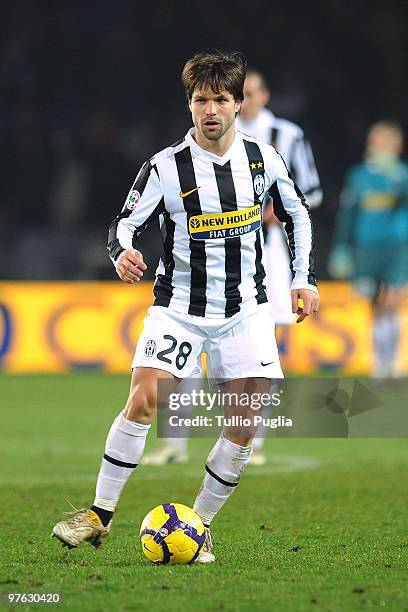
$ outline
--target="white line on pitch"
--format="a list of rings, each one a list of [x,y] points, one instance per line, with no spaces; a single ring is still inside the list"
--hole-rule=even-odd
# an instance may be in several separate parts
[[[309,457],[276,455],[269,459],[269,464],[261,467],[249,466],[244,477],[248,477],[278,473],[286,473],[316,469],[322,465],[322,461]],[[189,469],[181,465],[167,465],[163,466],[143,466],[135,472],[138,480],[157,480],[174,475],[180,475],[180,471],[184,478],[198,478],[203,475],[203,469]],[[43,479],[39,476],[35,477],[25,473],[24,477],[4,478],[0,478],[0,484],[14,485],[18,484],[31,485],[61,484],[63,487],[64,483],[85,482],[95,481],[97,475],[95,471],[95,474],[86,474],[82,476],[72,475],[60,475],[53,478],[48,477]]]

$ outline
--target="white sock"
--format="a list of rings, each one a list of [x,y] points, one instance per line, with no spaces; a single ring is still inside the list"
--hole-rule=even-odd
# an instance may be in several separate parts
[[[267,427],[261,422],[257,429],[255,438],[253,440],[253,451],[261,451],[264,445],[266,435],[267,431]],[[264,419],[270,418],[272,415],[272,404],[262,407],[261,417]],[[278,383],[274,382],[270,386],[269,395],[271,396],[278,391]]]
[[[252,449],[252,445],[246,447],[238,445],[228,440],[222,434],[213,448],[207,460],[206,469],[207,472],[195,501],[193,508],[201,518],[204,524],[209,526],[214,517],[224,504],[235,489],[246,466],[250,459]]]
[[[114,421],[108,434],[105,447],[105,453],[97,480],[95,501],[93,505],[109,511],[114,511],[119,500],[120,495],[125,484],[142,458],[147,435],[151,425],[143,425],[126,419],[122,411]]]
[[[388,376],[394,369],[399,347],[400,333],[400,323],[398,314],[392,312],[387,313],[383,313],[374,317],[373,326],[373,333],[375,358],[374,373],[378,376]]]
[[[386,357],[389,368],[390,374],[394,370],[398,354],[399,345],[400,341],[400,322],[399,318],[398,313],[393,312],[389,312],[386,317],[387,327],[387,337],[388,339],[386,347]]]
[[[253,450],[256,451],[261,451],[263,448],[265,440],[265,436],[266,426],[265,428],[262,424],[258,427],[257,431],[256,436],[253,440]],[[264,417],[264,412],[263,415]]]
[[[167,446],[173,447],[180,451],[187,451],[188,438],[179,438],[173,437],[175,438],[163,438],[163,444]]]
[[[253,451],[261,451],[264,445],[267,428],[262,422],[257,428],[256,434],[253,440]],[[262,409],[261,415],[263,419],[271,417],[272,411],[271,406],[267,406]]]

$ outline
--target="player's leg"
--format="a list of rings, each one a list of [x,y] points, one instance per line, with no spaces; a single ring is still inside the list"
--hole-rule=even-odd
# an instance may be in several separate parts
[[[250,378],[227,381],[218,386],[219,396],[223,399],[224,426],[220,436],[208,457],[205,468],[207,473],[201,490],[196,500],[194,508],[201,517],[205,525],[209,526],[214,517],[237,486],[242,475],[251,457],[252,449],[252,442],[255,435],[257,426],[255,417],[259,417],[262,411],[260,404],[255,410],[253,406],[257,404],[251,398],[258,398],[262,395],[269,395],[271,380],[264,378]]]
[[[391,286],[385,286],[382,290],[373,304],[373,330],[374,358],[373,375],[378,378],[381,377],[397,376],[399,372],[398,363],[398,353],[400,341],[400,323],[399,308],[400,292],[397,287]]]
[[[271,379],[283,377],[280,366],[274,333],[274,324],[267,305],[259,308],[259,313],[239,322],[224,334],[209,343],[207,360],[209,369],[209,377],[224,378],[219,387],[227,400],[223,402],[226,420],[228,424],[228,417],[233,415],[250,419],[250,426],[241,425],[242,421],[226,425],[207,459],[205,476],[194,504],[194,509],[202,519],[204,524],[209,527],[216,515],[236,488],[250,459],[252,450],[252,441],[256,430],[254,417],[259,415],[261,405],[254,411],[255,401],[239,401],[243,394],[252,398],[269,395]],[[207,550],[198,558],[199,562],[207,562],[215,560],[211,550]],[[238,397],[238,402],[227,404],[230,398]],[[250,376],[245,377],[244,372]]]
[[[53,534],[69,546],[77,547],[82,541],[88,541],[97,547],[107,534],[112,516],[118,502],[123,487],[142,457],[147,434],[157,409],[157,400],[158,388],[165,395],[171,392],[181,378],[199,373],[197,364],[203,340],[181,324],[182,317],[174,315],[165,308],[153,307],[146,318],[143,332],[138,342],[132,365],[133,372],[130,393],[125,409],[115,420],[109,432],[96,489],[96,497],[92,508],[77,512],[72,519],[60,522],[53,528]]]
[[[252,443],[253,449],[251,460],[251,466],[264,466],[267,462],[267,457],[264,451],[264,446],[266,435],[268,428],[265,423],[272,417],[273,406],[271,402],[270,404],[262,409],[262,417],[263,419],[259,425]],[[270,387],[269,394],[271,398],[278,388],[277,383],[273,382]]]
[[[377,264],[380,271],[382,284],[382,291],[378,293],[377,298],[373,305],[373,336],[375,357],[373,374],[377,377],[396,377],[401,375],[401,366],[399,362],[400,334],[400,306],[402,291],[408,280],[408,244],[403,243],[387,244],[381,246],[381,259],[379,263],[377,253]]]
[[[373,355],[372,376],[376,378],[385,378],[398,375],[398,355],[400,340],[400,317],[399,313],[402,288],[407,280],[408,258],[408,246],[404,244],[380,244],[358,246],[355,250],[355,285],[358,293],[372,301],[372,327]]]
[[[266,264],[266,280],[268,296],[272,313],[275,323],[278,327],[285,328],[294,322],[294,316],[292,312],[290,292],[292,277],[289,263],[290,263],[287,244],[283,231],[280,225],[269,225],[264,247],[264,252]],[[263,466],[267,461],[267,457],[264,451],[264,445],[267,429],[262,422],[258,428],[253,443],[253,451],[251,459],[251,465],[256,466]],[[263,414],[264,420],[271,416],[272,406],[264,407]],[[279,350],[282,359],[281,347],[279,345]],[[273,388],[270,393],[273,394]]]
[[[130,393],[124,411],[120,413],[114,421],[109,432],[105,447],[105,451],[97,481],[95,501],[91,509],[98,515],[105,526],[110,522],[120,497],[123,487],[141,460],[143,453],[148,432],[157,411],[157,389],[159,380],[167,379],[173,382],[174,388],[177,383],[172,374],[158,369],[142,367],[138,367],[133,370]]]
[[[89,541],[97,548],[108,533],[110,524],[124,486],[139,463],[143,454],[147,434],[157,410],[157,388],[159,379],[170,379],[176,386],[176,381],[171,373],[152,368],[138,367],[133,370],[129,396],[125,408],[115,419],[108,433],[100,469],[97,480],[95,500],[91,508],[77,511],[71,519],[61,521],[54,526],[52,534],[69,547],[76,547],[84,541]]]
[[[168,422],[163,424],[167,437],[161,438],[159,445],[143,457],[141,465],[158,466],[169,464],[175,464],[186,463],[188,460],[188,452],[187,448],[190,430],[187,426],[179,426],[174,433]],[[193,388],[198,391],[200,384],[200,379],[187,378],[182,380],[175,389],[175,393],[189,397]],[[177,414],[182,419],[190,418],[193,412],[194,404],[185,402],[178,410]]]
[[[210,535],[209,529],[213,520],[238,485],[252,454],[252,441],[255,435],[256,427],[255,417],[261,414],[260,408],[254,411],[246,398],[253,396],[257,397],[269,393],[270,387],[270,380],[265,378],[251,378],[224,382],[219,386],[220,396],[228,398],[223,406],[224,416],[224,427],[219,438],[208,456],[205,467],[206,473],[199,492],[194,503],[193,508],[201,518]],[[206,563],[214,561],[213,544],[210,538],[196,562]]]

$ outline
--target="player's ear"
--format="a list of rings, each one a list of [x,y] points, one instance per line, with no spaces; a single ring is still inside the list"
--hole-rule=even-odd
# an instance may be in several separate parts
[[[242,101],[235,101],[235,112],[236,114],[239,113],[239,112],[241,108]]]
[[[269,103],[270,99],[270,91],[267,89],[265,89],[263,95],[263,105],[265,106]]]

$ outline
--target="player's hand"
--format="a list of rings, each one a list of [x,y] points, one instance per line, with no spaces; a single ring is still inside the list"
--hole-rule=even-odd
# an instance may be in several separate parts
[[[300,323],[308,316],[313,314],[318,311],[319,305],[319,298],[318,294],[311,290],[304,288],[299,289],[295,289],[291,290],[292,312],[295,314],[299,315],[295,323]],[[302,304],[298,303],[301,299]]]
[[[354,270],[354,266],[352,250],[348,247],[339,245],[333,249],[329,256],[327,267],[332,278],[337,279],[347,279],[352,277]]]
[[[116,270],[119,277],[122,281],[132,285],[135,282],[139,282],[143,276],[143,271],[147,269],[147,267],[143,260],[143,256],[142,253],[135,249],[127,249],[122,252],[117,261],[116,266]]]
[[[269,226],[281,226],[282,224],[277,218],[274,213],[273,203],[271,199],[265,206],[263,212],[263,223],[264,223]]]

